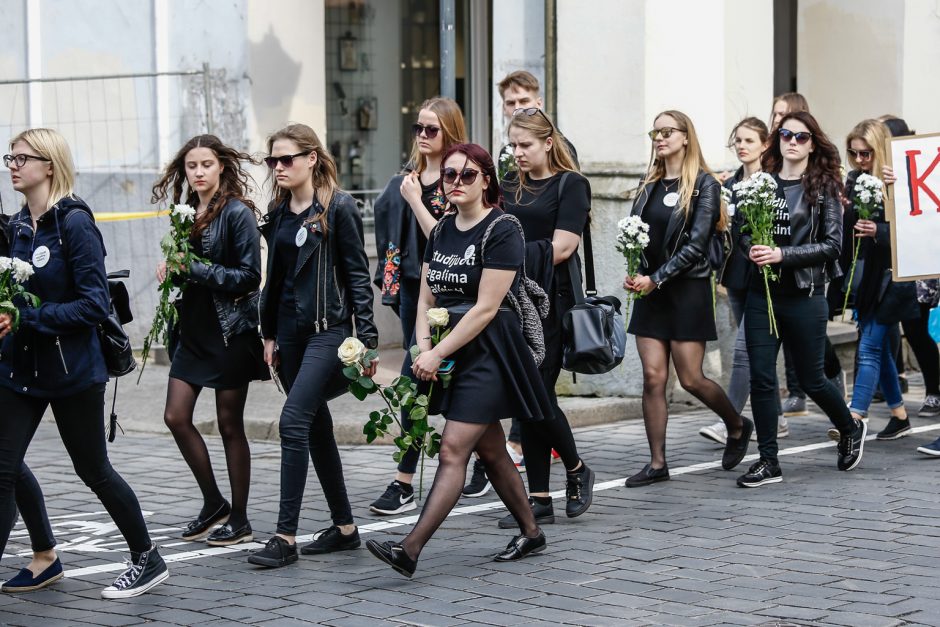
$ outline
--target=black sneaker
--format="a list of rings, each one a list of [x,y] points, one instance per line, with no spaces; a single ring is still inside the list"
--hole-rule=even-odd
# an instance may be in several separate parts
[[[923,404],[917,413],[918,417],[933,417],[940,416],[940,396],[936,395],[927,395]]]
[[[102,590],[101,597],[105,599],[119,599],[135,597],[143,594],[169,577],[167,566],[158,552],[156,545],[152,545],[150,550],[142,552],[134,561],[126,561],[127,569],[116,579],[112,585]]]
[[[211,530],[215,525],[224,524],[228,519],[232,508],[228,502],[223,502],[223,504],[215,511],[205,516],[200,515],[194,520],[189,523],[184,531],[181,535],[182,539],[189,541],[201,540],[210,535]]]
[[[911,428],[910,419],[901,419],[892,415],[889,420],[885,428],[875,436],[877,440],[894,440],[899,439],[908,435],[912,432]]]
[[[658,469],[651,468],[651,464],[648,464],[639,472],[625,480],[625,486],[629,488],[642,487],[658,482],[670,480],[668,466]]]
[[[353,533],[348,535],[343,534],[337,526],[334,525],[328,528],[318,531],[314,536],[314,540],[301,548],[301,553],[305,555],[312,555],[328,553],[345,550],[351,550],[359,548],[361,545],[358,529],[354,529]]]
[[[274,568],[282,567],[297,562],[298,558],[296,544],[292,545],[282,538],[278,536],[273,536],[266,544],[264,548],[258,551],[251,553],[248,557],[248,562],[252,564]]]
[[[366,544],[368,550],[376,557],[390,566],[405,577],[411,578],[416,569],[417,562],[409,557],[401,544],[390,542],[388,541],[380,543],[374,540],[369,540]]]
[[[389,484],[384,493],[375,501],[370,506],[370,511],[380,515],[394,515],[415,509],[416,505],[414,497],[414,490],[411,485],[395,480]]]
[[[726,470],[730,470],[738,466],[746,455],[751,435],[754,430],[754,423],[750,420],[742,416],[741,418],[743,423],[741,435],[737,438],[727,437],[725,448],[722,459],[722,467]]]
[[[753,464],[746,473],[737,479],[737,485],[740,487],[755,488],[766,484],[782,482],[782,471],[777,463],[762,458]]]
[[[206,543],[210,546],[228,546],[242,543],[253,542],[253,537],[252,528],[248,522],[238,528],[234,528],[230,522],[228,522],[215,529],[207,538]]]
[[[566,516],[570,518],[578,517],[587,511],[592,504],[593,496],[593,488],[595,481],[595,473],[582,462],[582,468],[574,472],[566,472]]]
[[[483,496],[491,489],[491,484],[486,474],[484,464],[479,460],[475,459],[471,479],[467,485],[463,488],[462,493],[463,497],[474,498]]]
[[[550,496],[548,504],[541,504],[535,501],[534,497],[529,497],[529,503],[537,525],[549,524],[553,524],[555,520],[552,502]],[[511,513],[497,521],[499,529],[519,529],[519,524]]]
[[[860,463],[863,453],[864,444],[867,433],[867,424],[860,420],[854,420],[854,426],[850,434],[841,434],[840,440],[837,446],[838,454],[837,468],[841,471],[848,471],[853,469]]]

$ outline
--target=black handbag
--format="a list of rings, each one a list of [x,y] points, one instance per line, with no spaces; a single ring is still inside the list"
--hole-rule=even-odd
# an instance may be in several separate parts
[[[108,317],[97,326],[98,335],[109,376],[116,377],[122,377],[136,369],[137,365],[132,349],[130,339],[122,326],[133,320],[129,304],[129,295],[125,284],[119,280],[129,277],[129,270],[123,270],[107,274],[110,300],[110,308]]]
[[[586,283],[582,292],[582,275],[574,253],[567,261],[572,290],[576,304],[564,314],[562,321],[563,359],[563,368],[574,373],[587,374],[602,374],[610,371],[623,361],[626,347],[626,334],[624,318],[621,312],[621,301],[615,296],[598,297],[596,292],[590,228],[589,224],[585,227],[583,235]]]

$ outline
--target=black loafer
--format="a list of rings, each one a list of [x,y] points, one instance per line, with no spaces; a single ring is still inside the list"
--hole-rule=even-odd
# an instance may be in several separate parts
[[[228,546],[242,543],[253,542],[253,534],[251,526],[248,522],[235,530],[230,523],[226,523],[215,529],[208,537],[206,541],[209,546]]]
[[[513,561],[521,559],[528,555],[543,551],[547,545],[544,533],[539,528],[539,534],[534,538],[529,538],[524,535],[515,536],[512,541],[508,544],[505,550],[494,556],[493,560],[499,562]]]
[[[361,545],[360,537],[357,529],[354,530],[352,534],[344,535],[336,525],[321,530],[316,533],[313,541],[300,548],[303,555],[313,555],[329,553],[337,551],[358,549]]]
[[[650,464],[646,464],[640,472],[628,478],[625,482],[625,486],[629,488],[642,487],[658,482],[670,480],[670,477],[667,465],[659,469],[652,468]]]
[[[181,536],[182,539],[190,541],[200,540],[209,535],[211,529],[216,525],[226,523],[231,511],[231,505],[227,502],[223,502],[223,504],[213,513],[205,517],[198,517],[188,524]]]
[[[373,555],[390,566],[399,573],[408,578],[411,578],[416,569],[417,562],[408,556],[401,544],[386,541],[381,543],[374,540],[368,540],[366,546]]]
[[[551,499],[548,504],[541,504],[537,502],[531,497],[529,497],[529,504],[537,525],[550,524],[555,524],[555,519],[553,506]],[[499,529],[519,529],[519,524],[511,513],[497,521]]]
[[[722,458],[722,467],[726,470],[730,470],[738,466],[746,455],[751,435],[754,429],[754,423],[749,419],[742,416],[743,425],[740,437],[734,438],[728,436]]]

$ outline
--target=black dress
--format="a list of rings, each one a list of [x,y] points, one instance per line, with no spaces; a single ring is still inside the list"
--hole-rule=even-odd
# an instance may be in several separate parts
[[[553,417],[551,405],[532,354],[523,336],[518,315],[504,303],[494,318],[474,339],[449,357],[455,362],[451,384],[446,389],[434,383],[431,406],[449,420],[474,423],[490,423],[513,416],[521,420],[540,420]],[[487,241],[485,259],[481,255],[481,243],[488,225],[503,212],[493,208],[486,217],[468,231],[459,231],[453,218],[447,217],[435,232],[426,250],[424,260],[429,266],[427,282],[436,299],[436,307],[446,307],[450,312],[449,327],[453,328],[476,301],[483,269],[519,270],[524,260],[524,242],[516,226],[506,221],[496,224]]]
[[[215,389],[230,389],[243,387],[251,381],[268,379],[270,375],[263,359],[263,346],[258,331],[250,331],[230,337],[226,346],[212,296],[212,290],[205,286],[189,282],[183,292],[183,297],[179,306],[179,337],[177,347],[173,356],[169,376],[197,386]],[[195,255],[203,256],[201,237],[196,237],[191,243]]]
[[[631,318],[628,327],[628,333],[642,337],[648,337],[668,341],[708,341],[717,339],[712,288],[710,279],[684,278],[680,276],[668,281],[647,295],[633,301]],[[660,180],[655,184],[642,217],[650,226],[650,241],[644,252],[647,262],[648,273],[652,274],[668,260],[661,253],[670,217],[677,208],[665,205],[666,185],[671,185],[678,180]],[[676,191],[676,187],[670,187],[670,191]]]

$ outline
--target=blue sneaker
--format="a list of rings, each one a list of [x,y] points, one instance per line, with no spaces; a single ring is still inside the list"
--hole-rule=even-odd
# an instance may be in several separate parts
[[[924,454],[929,456],[940,457],[940,438],[931,443],[917,448],[917,452]]]
[[[6,593],[26,592],[38,590],[47,586],[62,578],[64,575],[63,567],[58,557],[54,562],[41,573],[34,577],[31,571],[26,568],[21,569],[15,577],[5,582],[0,589]]]

